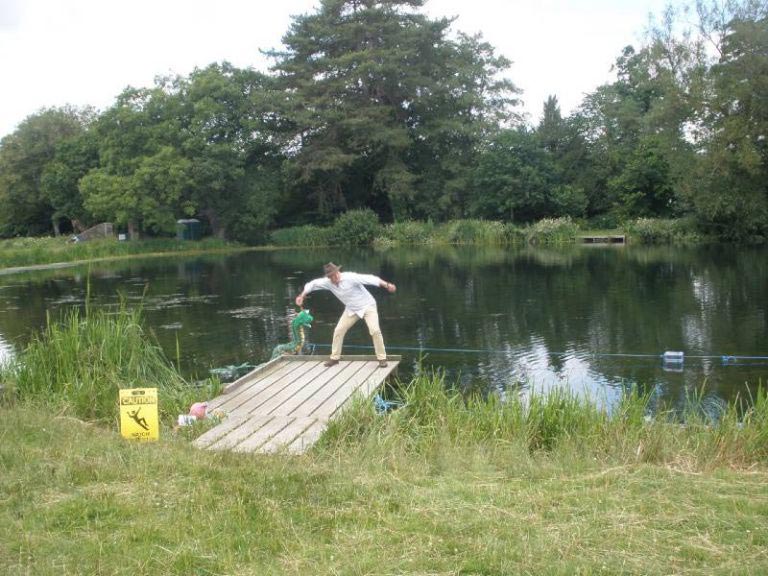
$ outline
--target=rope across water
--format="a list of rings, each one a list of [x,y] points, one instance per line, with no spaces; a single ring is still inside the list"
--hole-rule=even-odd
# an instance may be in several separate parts
[[[387,345],[387,350],[398,351],[429,352],[438,353],[452,353],[475,354],[479,353],[494,354],[509,354],[509,350],[465,348],[450,348],[415,346]],[[764,356],[714,354],[712,355],[685,355],[685,358],[706,359],[715,359],[720,360],[725,364],[736,362],[742,360],[761,360],[768,361],[768,355]],[[664,359],[665,354],[610,353],[592,352],[587,355],[596,357],[643,358]],[[374,346],[358,345],[345,345],[345,348],[371,350]],[[330,348],[331,344],[324,344],[310,343],[309,348]],[[573,353],[561,352],[548,352],[549,355],[558,356],[567,356]]]

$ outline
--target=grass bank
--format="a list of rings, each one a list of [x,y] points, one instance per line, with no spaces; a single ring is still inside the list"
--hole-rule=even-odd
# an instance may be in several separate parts
[[[65,237],[59,238],[22,238],[0,241],[0,270],[61,263],[71,263],[126,258],[138,256],[147,257],[163,254],[193,254],[206,252],[243,250],[248,248],[238,244],[210,238],[194,242],[171,239],[152,239],[126,242],[113,239],[101,239],[84,242],[71,243]]]
[[[188,443],[198,428],[171,429],[172,414],[185,408],[184,384],[140,328],[139,316],[123,310],[114,315],[64,318],[19,356],[27,375],[17,366],[0,374],[7,388],[0,406],[0,573],[12,575],[95,574],[684,574],[761,574],[768,571],[768,397],[764,391],[710,420],[693,402],[681,425],[681,414],[661,412],[648,419],[648,397],[630,393],[609,414],[563,390],[526,398],[462,397],[438,373],[423,375],[399,387],[403,408],[378,416],[368,400],[356,400],[309,453],[299,457],[200,452]],[[165,414],[159,443],[135,444],[119,438],[115,419],[117,384],[159,385]],[[195,390],[195,400],[216,390]]]

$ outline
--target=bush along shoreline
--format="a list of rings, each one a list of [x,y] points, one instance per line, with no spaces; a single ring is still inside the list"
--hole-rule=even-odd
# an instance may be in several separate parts
[[[304,225],[280,229],[272,232],[269,239],[272,245],[282,247],[305,247],[373,245],[379,247],[426,244],[476,244],[480,245],[541,244],[554,245],[576,243],[581,235],[625,235],[629,242],[644,244],[698,244],[712,241],[710,237],[697,229],[694,221],[689,219],[673,220],[642,218],[627,222],[618,228],[596,230],[588,224],[568,217],[548,218],[525,225],[478,219],[457,220],[441,223],[417,221],[409,221],[381,224],[373,211],[369,209],[349,211],[339,216],[331,226]]]

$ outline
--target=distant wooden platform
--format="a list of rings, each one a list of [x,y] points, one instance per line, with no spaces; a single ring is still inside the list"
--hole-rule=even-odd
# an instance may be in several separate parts
[[[208,411],[221,410],[226,416],[221,423],[207,431],[195,440],[194,444],[203,449],[267,453],[273,452],[302,453],[314,444],[334,416],[338,415],[346,402],[357,393],[369,397],[397,367],[401,356],[388,356],[388,367],[380,368],[374,356],[344,356],[338,365],[331,367],[323,366],[327,356],[283,356],[258,367],[227,386],[223,394],[208,402]]]
[[[582,243],[587,244],[626,244],[626,239],[625,235],[583,235],[578,237]]]

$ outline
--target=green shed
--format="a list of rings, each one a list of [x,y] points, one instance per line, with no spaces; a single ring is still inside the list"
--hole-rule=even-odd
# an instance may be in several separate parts
[[[199,220],[195,219],[181,219],[177,221],[177,239],[182,240],[199,240],[201,237],[201,224]]]

